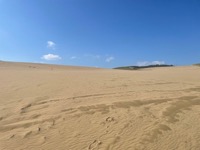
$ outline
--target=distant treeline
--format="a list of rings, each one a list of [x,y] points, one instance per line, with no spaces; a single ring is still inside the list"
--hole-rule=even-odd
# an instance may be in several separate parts
[[[141,66],[131,66],[117,67],[112,69],[117,69],[130,70],[135,70],[148,68],[161,67],[171,67],[174,65],[170,65],[165,64],[161,65],[155,65]]]
[[[199,64],[193,64],[196,66],[200,66],[200,62]]]

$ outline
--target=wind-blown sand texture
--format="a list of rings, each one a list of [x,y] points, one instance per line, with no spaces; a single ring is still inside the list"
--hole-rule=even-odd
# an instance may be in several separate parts
[[[134,71],[89,68],[38,64],[22,63],[0,62],[0,149],[3,150],[200,150],[200,67],[195,66],[164,68],[157,68]]]

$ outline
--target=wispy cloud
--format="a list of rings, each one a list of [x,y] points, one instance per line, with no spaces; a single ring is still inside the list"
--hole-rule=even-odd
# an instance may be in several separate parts
[[[102,57],[99,55],[89,54],[85,54],[84,57],[89,57],[93,59],[100,59]]]
[[[45,60],[58,60],[62,59],[59,55],[51,54],[45,54],[47,55],[43,55],[41,58]]]
[[[115,58],[112,56],[108,57],[107,57],[105,61],[109,63],[110,62],[114,60]]]
[[[77,59],[79,57],[75,56],[73,56],[69,58],[71,59],[74,60],[72,59]]]
[[[51,41],[47,41],[47,48],[51,49],[55,49],[56,44],[54,43],[56,42]]]
[[[145,61],[140,61],[142,62],[137,62],[137,65],[140,66],[154,65],[161,65],[166,63],[163,61],[151,61],[153,62]]]

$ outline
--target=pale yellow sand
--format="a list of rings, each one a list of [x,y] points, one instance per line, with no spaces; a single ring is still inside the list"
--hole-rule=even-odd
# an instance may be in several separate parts
[[[200,67],[191,66],[185,67],[161,68],[148,69],[136,71],[130,71],[76,67],[69,67],[50,65],[19,63],[0,62],[0,149],[3,150],[200,150]]]

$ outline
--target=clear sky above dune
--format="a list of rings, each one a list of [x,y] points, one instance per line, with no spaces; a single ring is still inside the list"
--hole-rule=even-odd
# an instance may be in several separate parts
[[[0,60],[16,61],[37,62],[85,66],[112,67],[127,65],[142,65],[154,63],[163,63],[179,65],[184,65],[200,62],[200,0],[170,0],[166,1],[150,0],[34,0],[30,1],[18,0],[0,0]]]

